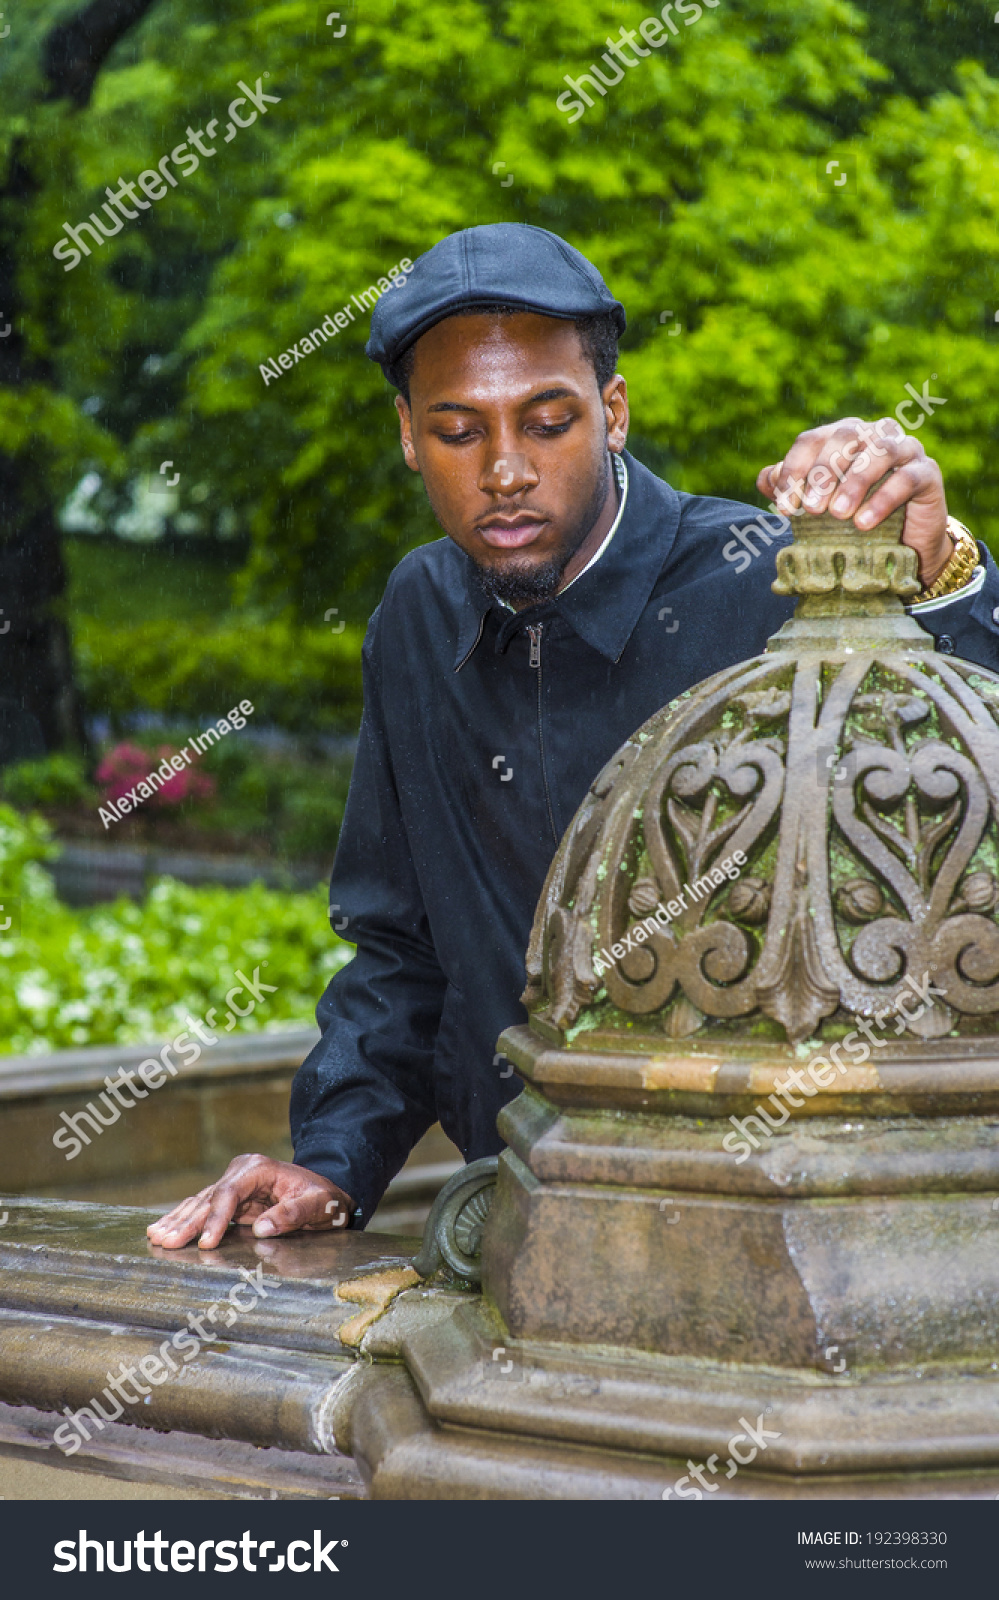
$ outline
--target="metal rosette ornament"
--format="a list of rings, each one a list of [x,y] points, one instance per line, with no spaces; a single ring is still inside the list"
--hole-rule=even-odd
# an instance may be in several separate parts
[[[995,1032],[999,1008],[999,676],[942,654],[902,606],[919,591],[915,553],[899,543],[903,514],[900,510],[866,536],[826,515],[796,517],[796,539],[777,556],[776,593],[799,596],[796,612],[761,655],[716,675],[661,710],[625,744],[592,784],[553,861],[531,935],[525,998],[536,1030],[571,1044],[582,1035],[655,1050],[655,1039],[771,1038],[800,1045],[829,1021],[892,1016],[893,1032],[925,1041]],[[913,1003],[930,983],[930,1003]]]
[[[413,1261],[413,1268],[424,1278],[430,1278],[446,1267],[456,1277],[470,1284],[478,1284],[481,1280],[482,1234],[493,1202],[497,1178],[498,1157],[493,1156],[479,1159],[461,1168],[449,1178],[437,1196],[425,1225],[422,1248]]]

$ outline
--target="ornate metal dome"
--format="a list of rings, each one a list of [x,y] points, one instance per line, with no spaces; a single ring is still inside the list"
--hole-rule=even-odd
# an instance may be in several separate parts
[[[922,1038],[996,1031],[999,1012],[999,730],[999,676],[935,651],[933,639],[905,614],[901,600],[918,591],[916,554],[900,544],[901,511],[866,537],[827,516],[802,516],[794,543],[778,554],[775,592],[800,596],[794,618],[770,641],[765,654],[716,675],[669,704],[633,735],[597,777],[561,843],[541,897],[528,954],[527,1004],[535,1031],[570,1044],[583,1030],[597,1030],[604,1042],[656,1049],[655,1040],[752,1036],[804,1041],[828,1020],[887,1015]],[[935,1000],[902,1024],[904,979],[924,988],[930,979]]]

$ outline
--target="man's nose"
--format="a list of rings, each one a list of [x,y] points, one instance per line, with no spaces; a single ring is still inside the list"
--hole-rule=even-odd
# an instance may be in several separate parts
[[[480,489],[491,493],[514,494],[525,487],[533,487],[539,482],[538,476],[522,452],[495,452],[488,456],[479,484]]]

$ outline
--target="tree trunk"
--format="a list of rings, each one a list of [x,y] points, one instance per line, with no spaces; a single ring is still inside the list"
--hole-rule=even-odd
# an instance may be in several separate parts
[[[83,701],[75,680],[68,627],[59,607],[67,585],[56,506],[49,488],[26,454],[14,458],[4,453],[0,441],[0,766],[60,749],[87,750]],[[53,27],[42,48],[46,100],[69,99],[77,109],[87,106],[98,72],[119,40],[144,17],[156,0],[91,0],[89,6]],[[0,380],[10,388],[55,381],[52,366],[29,350],[19,329],[20,211],[32,198],[36,186],[24,158],[24,140],[14,147],[0,202]]]

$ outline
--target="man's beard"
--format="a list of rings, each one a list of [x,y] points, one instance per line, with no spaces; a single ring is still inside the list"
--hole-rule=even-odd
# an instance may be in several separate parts
[[[513,558],[495,566],[480,563],[471,558],[474,582],[490,599],[504,601],[518,609],[541,604],[551,599],[558,591],[566,568],[591,531],[605,504],[611,467],[609,455],[604,457],[604,469],[590,499],[559,550],[542,563]]]

